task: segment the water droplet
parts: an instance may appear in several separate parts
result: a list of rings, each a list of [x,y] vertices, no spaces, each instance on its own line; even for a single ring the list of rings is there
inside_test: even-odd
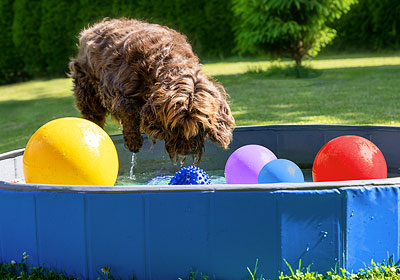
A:
[[[328,234],[329,233],[325,231],[321,231],[320,233],[324,239],[325,238],[326,238]]]
[[[137,164],[136,158],[136,154],[134,153],[132,153],[131,165],[130,170],[129,179],[134,180],[136,180],[136,177],[134,173],[134,170]]]
[[[353,217],[354,216],[354,212],[352,210],[352,214],[351,212],[350,217]]]
[[[306,249],[306,251],[307,253],[310,249],[308,246]]]
[[[369,219],[373,220],[374,218],[374,216],[370,216],[372,217]]]

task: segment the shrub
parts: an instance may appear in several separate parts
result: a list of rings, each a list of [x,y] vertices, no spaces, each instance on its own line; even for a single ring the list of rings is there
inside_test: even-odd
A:
[[[300,66],[304,57],[311,56],[315,56],[319,53],[320,49],[330,43],[336,35],[336,31],[327,25],[348,11],[350,7],[357,0],[323,0],[315,1],[293,0],[233,0],[233,10],[238,19],[235,30],[237,49],[240,53],[251,52],[262,50],[274,57],[281,58],[290,58],[296,61],[296,65]]]

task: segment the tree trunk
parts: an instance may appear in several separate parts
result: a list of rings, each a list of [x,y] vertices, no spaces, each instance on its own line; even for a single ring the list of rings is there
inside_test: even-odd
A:
[[[302,60],[301,56],[297,56],[295,59],[296,65],[296,67],[301,67],[302,65]]]
[[[301,76],[302,60],[302,55],[300,53],[296,53],[294,57],[295,63],[296,63],[295,68],[295,70],[296,78],[300,78]]]
[[[296,67],[301,67],[302,65],[302,59],[304,56],[303,42],[301,41],[299,41],[297,49],[294,55],[294,59],[296,63]]]

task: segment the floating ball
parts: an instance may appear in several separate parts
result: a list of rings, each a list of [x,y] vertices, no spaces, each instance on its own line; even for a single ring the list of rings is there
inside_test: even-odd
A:
[[[304,177],[303,173],[299,167],[293,162],[289,160],[285,159],[275,159],[266,164],[261,170],[258,176],[258,184],[265,183],[280,183],[284,182],[303,183],[304,181]]]
[[[385,159],[382,153],[377,146],[370,141],[360,136],[348,135],[335,138],[324,145],[318,153],[314,161],[312,171],[313,180],[316,182],[327,181],[363,180],[368,179],[378,179],[387,178],[387,167]]]
[[[265,147],[258,145],[246,145],[239,148],[232,153],[228,159],[225,168],[225,176],[227,184],[258,184],[258,175],[263,166],[272,160],[278,159],[273,152]]]
[[[211,181],[209,177],[206,172],[199,168],[194,166],[189,166],[188,168],[184,167],[179,170],[181,171],[176,172],[174,176],[170,179],[169,185],[190,185],[207,184],[211,184]]]
[[[26,183],[69,185],[99,185],[110,186],[114,185],[118,174],[118,156],[114,145],[111,139],[105,131],[97,125],[87,120],[79,118],[61,118],[49,122],[38,129],[29,140],[25,149],[23,160],[23,169]]]

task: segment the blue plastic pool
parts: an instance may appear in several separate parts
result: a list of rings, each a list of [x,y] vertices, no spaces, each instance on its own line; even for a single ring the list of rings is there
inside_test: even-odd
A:
[[[0,220],[0,261],[21,260],[23,251],[28,253],[30,264],[51,266],[86,279],[96,279],[101,268],[105,266],[110,267],[113,275],[124,279],[135,276],[139,279],[175,279],[188,275],[189,271],[197,271],[217,279],[246,279],[249,275],[246,267],[253,268],[258,258],[258,270],[266,278],[277,278],[279,271],[288,271],[284,259],[297,268],[300,259],[303,267],[310,265],[314,271],[325,272],[336,266],[357,270],[369,264],[372,258],[377,262],[385,260],[391,255],[398,259],[400,246],[399,211],[400,177],[377,180],[284,184],[238,185],[221,184],[194,186],[140,185],[100,187],[88,186],[35,185],[8,183],[12,178],[23,178],[21,160],[23,149],[0,155],[0,212],[4,214]],[[301,125],[278,125],[274,126],[240,127],[236,129],[230,150],[224,151],[208,142],[200,167],[206,170],[223,169],[226,161],[232,151],[245,144],[259,144],[268,147],[280,158],[290,159],[303,168],[310,168],[319,149],[332,138],[350,133],[368,138],[380,148],[387,161],[389,172],[397,173],[400,166],[400,127],[365,126]],[[177,171],[179,167],[171,165],[160,141],[151,150],[147,140],[144,147],[137,157],[136,172],[167,173]],[[130,173],[132,155],[124,148],[122,136],[114,136],[114,140],[119,154],[121,177]]]

